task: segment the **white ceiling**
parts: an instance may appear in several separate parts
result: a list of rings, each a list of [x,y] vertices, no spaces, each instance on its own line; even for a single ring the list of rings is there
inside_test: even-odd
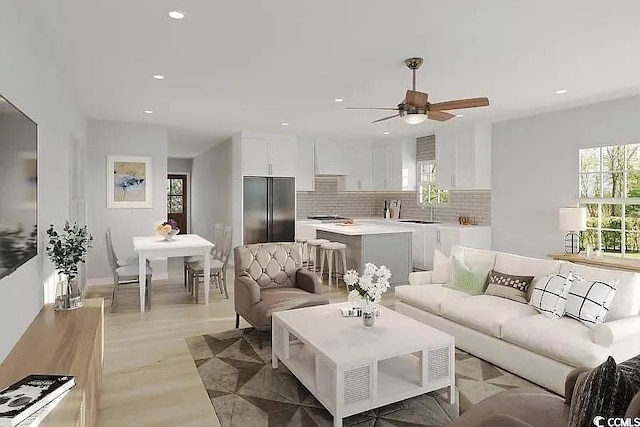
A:
[[[380,138],[385,130],[393,136],[420,136],[437,128],[480,120],[498,120],[640,93],[640,24],[640,2],[636,0],[538,0],[529,2],[509,0],[320,0],[30,0],[40,19],[49,40],[84,112],[92,118],[158,123],[181,129],[173,134],[190,134],[196,141],[192,147],[183,147],[172,138],[170,155],[180,150],[189,155],[240,130],[282,132],[306,135],[332,135],[356,138]],[[344,106],[395,106],[402,98],[412,79],[402,60],[412,55],[426,58],[418,77],[418,89],[429,93],[431,102],[463,97],[489,96],[492,106],[463,112],[466,116],[441,125],[430,121],[412,127],[398,119],[376,124],[369,123],[387,113],[345,111]],[[165,14],[174,9],[185,10],[187,19],[174,22]],[[167,76],[162,82],[151,78],[155,73]],[[563,96],[554,93],[559,87],[568,90]],[[333,101],[337,96],[346,99],[341,105]],[[154,115],[144,115],[146,108],[154,111]]]

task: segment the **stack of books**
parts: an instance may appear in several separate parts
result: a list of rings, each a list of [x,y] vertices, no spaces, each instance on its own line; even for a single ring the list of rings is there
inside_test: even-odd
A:
[[[75,377],[71,376],[47,375],[30,375],[0,391],[0,427],[36,427],[41,421],[64,397],[68,390],[75,385]]]
[[[361,307],[351,307],[349,308],[340,308],[342,316],[345,317],[362,317],[363,308]],[[375,307],[374,311],[376,316],[380,316],[380,311],[379,307]]]

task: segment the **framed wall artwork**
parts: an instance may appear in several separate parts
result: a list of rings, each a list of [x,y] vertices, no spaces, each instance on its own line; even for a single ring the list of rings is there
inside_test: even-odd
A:
[[[124,156],[109,155],[107,158],[107,209],[119,209],[152,208],[152,157]]]

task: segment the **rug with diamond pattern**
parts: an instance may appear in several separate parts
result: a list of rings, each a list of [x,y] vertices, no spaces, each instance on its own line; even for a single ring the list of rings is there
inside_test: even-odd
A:
[[[260,350],[256,331],[249,328],[233,330],[217,334],[190,337],[186,340],[199,373],[222,427],[273,427],[277,426],[298,427],[333,426],[332,417],[282,363],[276,371],[271,368],[271,346],[267,341]],[[459,393],[459,405],[448,405],[445,390],[420,396],[350,417],[342,421],[344,426],[370,427],[411,426],[450,426],[461,412],[484,398],[506,389],[532,384],[464,352],[456,351],[456,381]]]

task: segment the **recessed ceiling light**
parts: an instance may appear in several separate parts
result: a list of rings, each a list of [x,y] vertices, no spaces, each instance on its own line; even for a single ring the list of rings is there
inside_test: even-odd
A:
[[[153,78],[157,80],[163,80],[165,77],[162,75],[156,74],[158,75],[153,75]]]
[[[342,98],[336,98],[333,100],[337,103],[340,103],[344,101],[344,99]]]
[[[383,134],[386,135],[390,135],[390,132],[388,131],[384,131]]]
[[[153,114],[153,111],[151,110],[145,110],[144,113],[147,114]]]
[[[556,94],[564,94],[568,91],[565,89],[558,89],[560,90],[556,90],[555,93]]]
[[[283,126],[287,126],[290,124],[287,122],[282,122],[281,125]]]
[[[181,20],[185,18],[185,13],[181,11],[177,10],[173,10],[175,11],[171,11],[168,13],[169,17],[170,17],[177,20]]]
[[[458,118],[460,118],[464,117],[464,114],[456,114],[455,116]]]

